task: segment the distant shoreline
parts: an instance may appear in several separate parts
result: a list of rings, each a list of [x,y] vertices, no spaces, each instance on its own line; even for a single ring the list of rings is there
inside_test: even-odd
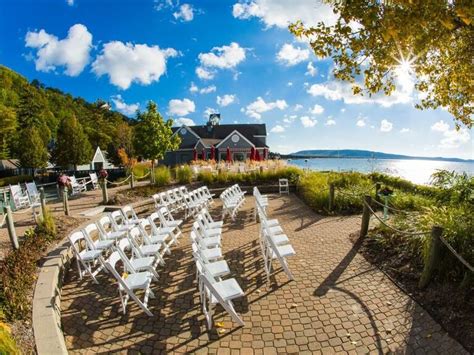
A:
[[[440,161],[452,162],[465,163],[474,163],[474,160],[467,160],[456,158],[443,158],[421,157],[368,157],[346,156],[312,156],[304,155],[300,156],[294,155],[286,155],[280,154],[280,159],[293,159],[297,160],[312,159],[359,159],[368,160],[366,159],[384,160],[417,160]]]
[[[439,161],[469,163],[474,163],[474,159],[468,159],[440,157],[428,157],[412,156],[395,154],[372,151],[360,150],[343,149],[341,150],[311,150],[301,151],[289,154],[279,154],[280,157],[284,159],[361,159],[388,160],[392,159],[401,160],[416,160]]]

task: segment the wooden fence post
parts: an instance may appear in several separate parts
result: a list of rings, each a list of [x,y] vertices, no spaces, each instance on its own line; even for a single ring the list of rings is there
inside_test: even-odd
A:
[[[331,211],[334,209],[335,195],[335,187],[333,183],[330,183],[329,186],[329,207],[328,205],[329,211]]]
[[[108,198],[107,183],[106,179],[102,179],[101,185],[102,189],[102,193],[103,201],[102,201],[104,205],[108,203]]]
[[[68,195],[68,189],[69,188],[65,187],[63,189],[63,204],[64,212],[66,216],[69,216],[69,212]]]
[[[13,248],[18,250],[19,246],[19,245],[15,229],[14,224],[13,216],[11,208],[9,205],[5,205],[4,209],[4,213],[6,214],[8,234]]]
[[[443,232],[443,228],[439,226],[433,226],[431,232],[430,236],[431,238],[430,243],[430,247],[428,257],[425,263],[424,267],[419,283],[419,288],[424,288],[427,286],[431,279],[437,263],[438,261],[441,244],[440,238]]]
[[[130,188],[133,189],[134,189],[134,175],[132,171],[130,181]]]
[[[43,217],[43,219],[46,213],[46,202],[44,188],[42,187],[40,187],[40,194],[41,212]]]
[[[371,213],[368,206],[366,206],[371,204],[372,200],[371,196],[367,195],[364,198],[363,212],[362,219],[360,235],[360,237],[364,237],[367,235],[369,227],[370,219],[370,215]]]

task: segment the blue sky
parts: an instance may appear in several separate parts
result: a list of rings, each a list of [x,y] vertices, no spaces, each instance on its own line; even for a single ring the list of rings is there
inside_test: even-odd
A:
[[[132,116],[136,108],[144,109],[148,100],[156,101],[162,113],[181,122],[201,124],[206,121],[209,112],[221,112],[222,123],[267,123],[271,150],[285,153],[305,149],[365,149],[424,156],[448,156],[474,159],[472,130],[455,131],[452,116],[444,109],[420,111],[412,107],[418,95],[413,89],[409,75],[399,74],[400,90],[391,98],[378,96],[373,99],[354,97],[346,84],[335,82],[331,75],[332,61],[317,59],[305,43],[297,40],[288,31],[285,24],[298,19],[310,24],[322,20],[329,23],[335,19],[328,7],[311,0],[253,0],[249,1],[229,0],[180,1],[134,0],[3,0],[0,5],[0,63],[17,71],[31,80],[35,78],[46,84],[90,101],[100,98],[111,102],[114,108]]]

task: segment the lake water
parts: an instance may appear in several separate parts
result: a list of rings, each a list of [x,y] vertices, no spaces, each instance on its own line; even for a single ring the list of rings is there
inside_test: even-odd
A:
[[[412,160],[390,159],[366,159],[344,158],[314,158],[308,159],[306,163],[304,159],[293,159],[289,161],[289,164],[304,168],[321,171],[356,171],[365,173],[378,172],[400,177],[418,184],[429,184],[431,175],[436,171],[440,169],[459,172],[466,172],[471,175],[474,175],[474,163],[462,162],[452,162],[432,160]]]

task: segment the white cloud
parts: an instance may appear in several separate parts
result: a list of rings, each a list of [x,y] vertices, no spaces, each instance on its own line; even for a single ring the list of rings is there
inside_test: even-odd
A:
[[[338,100],[342,100],[347,104],[378,104],[384,107],[389,107],[395,104],[404,104],[412,101],[411,93],[396,90],[389,96],[384,95],[383,93],[375,94],[370,97],[366,95],[363,96],[359,95],[354,95],[352,89],[351,84],[343,82],[332,81],[320,84],[314,84],[309,87],[307,91],[311,96],[322,96],[327,100],[335,101]]]
[[[188,22],[193,20],[194,16],[194,10],[192,6],[193,5],[188,4],[184,3],[186,4],[182,4],[179,8],[179,11],[173,13],[173,15],[176,20],[180,20],[184,22]]]
[[[169,101],[168,110],[169,115],[184,116],[195,111],[195,106],[194,102],[186,98],[182,100],[177,99],[173,99]]]
[[[309,117],[310,116],[304,116],[300,117],[300,119],[301,122],[304,127],[309,128],[313,127],[317,124],[317,120],[314,119]]]
[[[121,96],[122,95],[116,95],[111,97],[111,99],[114,104],[116,109],[124,114],[128,116],[135,114],[136,112],[139,108],[140,107],[139,103],[131,104],[126,104],[123,100]]]
[[[80,24],[75,24],[69,28],[67,37],[61,40],[57,37],[48,33],[43,29],[37,32],[27,32],[25,39],[25,46],[37,49],[35,64],[38,71],[48,72],[56,69],[56,67],[65,66],[65,74],[69,76],[76,76],[81,73],[90,60],[90,51],[92,47],[92,35],[84,25]]]
[[[318,71],[316,67],[314,67],[312,62],[309,62],[307,66],[307,70],[305,74],[306,75],[308,75],[312,77],[316,76]]]
[[[443,149],[451,149],[458,148],[462,145],[467,143],[472,142],[469,130],[466,128],[462,128],[459,130],[453,129],[444,131],[443,134],[444,137],[441,139],[439,147]]]
[[[380,127],[380,131],[383,132],[390,132],[392,130],[393,126],[393,124],[387,120],[385,119],[384,118],[381,122]]]
[[[204,111],[203,113],[204,117],[209,118],[210,114],[219,113],[219,111],[213,108],[207,107]]]
[[[356,125],[358,127],[364,127],[366,126],[366,122],[362,119],[358,119],[360,120],[357,120]]]
[[[195,71],[198,77],[203,80],[210,80],[214,78],[215,77],[215,73],[205,69],[201,67],[197,67]]]
[[[289,87],[293,86],[293,82],[288,82],[287,85]]]
[[[66,0],[66,1],[69,6],[73,6],[74,4],[74,0]]]
[[[229,46],[215,47],[208,53],[200,53],[198,57],[200,61],[200,66],[195,70],[199,78],[207,80],[214,78],[216,69],[233,69],[246,58],[246,54],[245,49],[241,47],[238,43],[232,42]]]
[[[277,125],[273,127],[270,131],[272,133],[281,133],[285,131],[285,128],[284,127],[280,125]]]
[[[189,126],[194,126],[195,124],[195,123],[192,119],[182,117],[184,118],[178,118],[173,120],[173,125],[176,126],[180,126],[184,125]]]
[[[216,102],[219,106],[224,107],[229,105],[235,102],[236,98],[236,96],[234,95],[227,94],[223,96],[217,96]]]
[[[431,126],[431,130],[439,132],[445,132],[449,130],[449,124],[445,122],[442,119]]]
[[[407,133],[411,131],[409,128],[402,128],[400,131],[400,133]]]
[[[133,82],[144,85],[148,85],[155,81],[159,81],[160,77],[166,72],[167,59],[178,55],[177,51],[171,48],[165,49],[161,49],[157,46],[149,46],[145,44],[139,44],[125,43],[118,41],[114,41],[104,44],[101,54],[98,56],[92,65],[92,70],[97,76],[108,75],[111,83],[123,89],[128,89]]]
[[[316,25],[319,21],[323,21],[327,25],[333,25],[338,17],[334,14],[330,5],[312,0],[294,0],[290,1],[274,0],[255,0],[251,1],[241,1],[233,5],[233,17],[241,19],[249,19],[253,17],[257,17],[268,27],[277,26],[275,27],[286,28],[289,24],[300,20],[307,25]]]
[[[302,108],[303,110],[303,105],[300,104],[296,104],[293,109],[296,113],[297,112],[301,110]]]
[[[196,86],[194,82],[191,82],[191,86],[190,86],[189,90],[191,93],[195,93],[199,92],[199,89],[197,85]]]
[[[325,126],[331,126],[336,125],[336,121],[333,119],[328,118],[325,124]]]
[[[320,106],[322,105],[315,104],[313,108],[310,111],[311,115],[312,114],[318,115],[323,113],[324,111],[324,107]]]
[[[257,119],[261,119],[261,113],[269,111],[274,109],[285,110],[288,106],[285,100],[277,100],[274,102],[265,102],[260,96],[255,101],[248,105],[245,109],[245,114],[250,117]]]
[[[189,89],[190,92],[193,93],[208,94],[216,91],[216,89],[217,89],[215,85],[211,85],[206,87],[199,88],[194,82],[191,82],[191,85]]]
[[[291,44],[285,43],[277,54],[277,60],[281,63],[287,66],[293,66],[307,60],[309,57],[310,51],[307,49],[302,49],[299,47],[295,47]]]

